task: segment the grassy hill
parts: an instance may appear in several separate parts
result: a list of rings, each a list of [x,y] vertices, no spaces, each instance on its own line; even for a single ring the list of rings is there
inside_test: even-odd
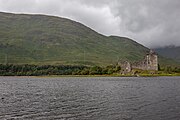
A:
[[[104,36],[89,28],[80,23],[67,19],[58,17],[42,15],[34,15],[18,14],[4,13],[0,12],[0,63],[28,64],[75,64],[98,65],[107,65],[115,63],[119,60],[126,60],[135,61],[139,60],[143,58],[145,54],[149,49],[130,39],[122,37],[112,36]]]
[[[157,53],[165,57],[173,59],[177,61],[180,61],[180,46],[177,47],[173,46],[166,46],[168,47],[158,48],[155,49]]]

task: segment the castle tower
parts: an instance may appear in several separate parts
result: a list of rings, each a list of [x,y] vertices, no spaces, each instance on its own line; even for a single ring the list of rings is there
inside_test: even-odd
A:
[[[149,70],[153,70],[157,71],[158,69],[158,57],[156,53],[151,50],[150,51],[146,56],[146,69]]]

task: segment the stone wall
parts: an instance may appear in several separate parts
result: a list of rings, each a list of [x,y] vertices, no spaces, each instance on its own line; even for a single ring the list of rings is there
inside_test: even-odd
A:
[[[146,55],[142,61],[140,61],[132,63],[127,62],[127,61],[121,64],[122,71],[128,72],[133,69],[149,70],[152,70],[157,71],[158,69],[158,57],[156,53],[151,50],[147,55],[146,53]]]
[[[121,74],[126,74],[130,72],[131,72],[132,68],[130,62],[126,61],[125,61],[121,63],[121,69],[122,67]]]

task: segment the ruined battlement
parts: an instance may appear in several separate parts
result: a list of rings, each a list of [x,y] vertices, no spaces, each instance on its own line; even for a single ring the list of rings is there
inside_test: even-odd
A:
[[[151,50],[150,52],[146,54],[146,55],[142,61],[138,61],[138,62],[131,63],[127,61],[121,63],[121,65],[122,71],[127,72],[129,72],[133,69],[149,70],[152,70],[157,71],[158,69],[158,57],[156,53]]]

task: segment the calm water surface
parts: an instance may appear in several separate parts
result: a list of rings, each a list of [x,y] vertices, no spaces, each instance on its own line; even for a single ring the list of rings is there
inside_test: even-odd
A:
[[[142,78],[120,78],[116,77],[86,78],[49,78],[15,77],[0,77],[0,119],[5,120],[55,120],[53,119],[62,120],[180,120],[180,77],[164,77]]]

